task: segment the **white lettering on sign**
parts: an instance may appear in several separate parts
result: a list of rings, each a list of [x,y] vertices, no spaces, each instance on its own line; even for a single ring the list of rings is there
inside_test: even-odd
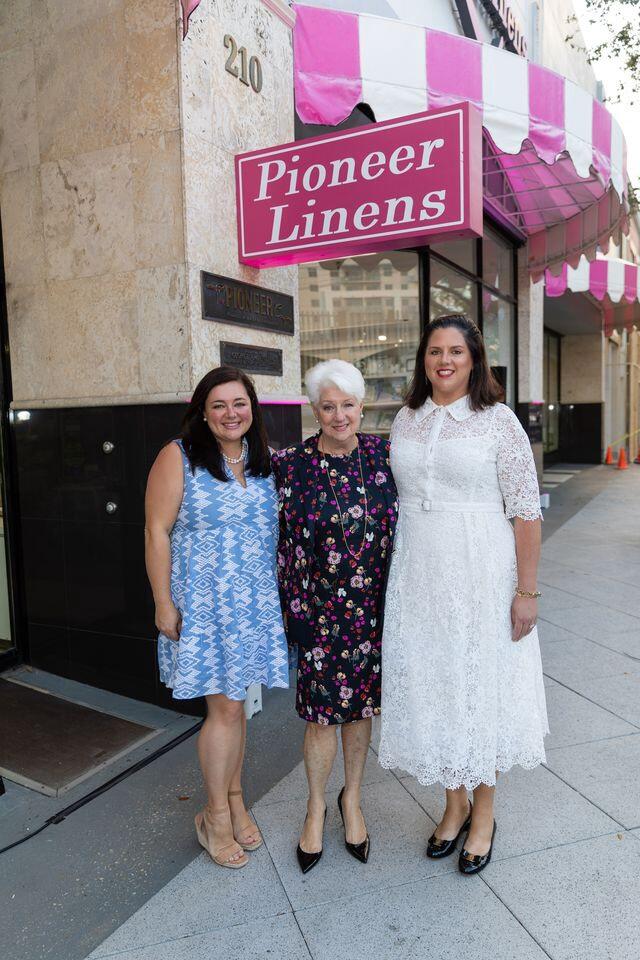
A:
[[[301,232],[299,223],[287,222],[288,204],[280,204],[269,208],[273,215],[271,236],[267,243],[272,244],[312,238],[328,238],[335,235],[349,232],[352,228],[359,231],[367,230],[376,225],[381,215],[380,204],[373,202],[364,202],[352,213],[345,206],[305,213],[301,218],[304,225]],[[433,220],[441,217],[445,210],[446,189],[428,192],[422,199],[420,210],[414,210],[414,202],[411,196],[387,198],[384,202],[385,215],[381,226],[387,226]],[[307,200],[307,206],[315,206],[316,200],[312,198]]]
[[[269,186],[281,180],[286,176],[288,180],[287,196],[318,191],[323,186],[329,188],[357,182],[356,169],[356,160],[352,157],[347,157],[332,161],[327,165],[317,162],[303,169],[301,177],[299,167],[293,166],[288,167],[284,160],[271,160],[257,165],[261,172],[259,189],[256,200],[270,199]],[[442,138],[420,142],[421,151],[419,164],[415,166],[416,152],[412,145],[403,145],[396,148],[387,159],[383,151],[374,151],[366,155],[360,164],[359,174],[363,179],[371,181],[383,175],[387,169],[393,174],[399,176],[413,170],[434,169],[433,152],[444,147],[446,141]],[[291,157],[291,164],[298,164],[301,158],[297,153]],[[346,169],[346,174],[343,179],[341,175]]]
[[[364,127],[241,155],[236,158],[239,253],[241,261],[256,266],[301,262],[374,251],[390,244],[402,248],[435,236],[479,236],[482,230],[481,143],[481,116],[471,105],[464,103]]]

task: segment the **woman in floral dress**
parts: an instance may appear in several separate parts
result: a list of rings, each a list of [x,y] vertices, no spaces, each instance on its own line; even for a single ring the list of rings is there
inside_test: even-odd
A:
[[[378,437],[358,433],[366,385],[358,369],[342,360],[330,360],[313,367],[306,376],[307,390],[321,429],[317,435],[274,456],[273,466],[281,504],[281,532],[279,556],[280,586],[290,646],[297,648],[298,674],[296,704],[299,715],[307,722],[303,752],[309,785],[308,811],[297,852],[300,867],[305,873],[320,860],[324,819],[326,814],[325,789],[337,751],[336,726],[341,726],[346,781],[337,801],[345,824],[345,844],[350,853],[364,863],[369,858],[369,838],[360,807],[361,782],[371,734],[371,718],[380,713],[382,608],[386,576],[397,512],[396,492],[389,466],[389,444]]]

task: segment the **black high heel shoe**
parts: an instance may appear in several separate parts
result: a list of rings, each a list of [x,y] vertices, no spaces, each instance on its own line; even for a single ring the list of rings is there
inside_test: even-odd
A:
[[[460,872],[465,875],[471,875],[479,873],[487,866],[491,859],[493,846],[497,825],[495,821],[494,822],[490,848],[485,855],[473,855],[469,853],[463,848],[460,854],[458,864]]]
[[[342,799],[344,791],[344,785],[338,796],[337,801],[340,814],[345,832],[345,846],[347,850],[354,858],[363,863],[367,863],[370,850],[370,838],[368,832],[364,841],[358,844],[354,844],[347,841],[346,836],[346,828],[342,806]]]
[[[309,872],[321,859],[323,850],[322,846],[319,852],[307,852],[303,850],[299,843],[296,850],[298,862],[302,872],[305,874]],[[325,807],[324,820],[326,822],[327,811]],[[305,816],[305,821],[306,823],[307,816]]]
[[[455,851],[458,841],[463,833],[468,832],[471,823],[472,809],[472,805],[470,801],[469,805],[470,809],[469,814],[455,838],[451,839],[441,839],[437,837],[434,832],[428,841],[426,853],[427,857],[434,859],[438,859],[446,857],[450,855]]]

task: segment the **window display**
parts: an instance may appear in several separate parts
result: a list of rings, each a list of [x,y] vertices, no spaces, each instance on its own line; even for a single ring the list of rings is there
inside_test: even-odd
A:
[[[387,436],[411,376],[420,332],[419,305],[418,256],[416,251],[398,251],[341,260],[325,261],[311,266],[299,265],[299,298],[302,378],[311,365],[333,357],[351,361],[362,371],[367,387],[363,431]],[[303,407],[303,436],[316,432],[311,409]],[[311,291],[311,277],[317,290]]]
[[[515,247],[488,225],[482,240],[452,240],[415,250],[396,251],[299,265],[299,304],[302,377],[317,362],[334,357],[350,361],[360,368],[367,385],[363,430],[387,436],[413,373],[417,346],[425,320],[451,313],[462,313],[478,322],[485,336],[489,362],[504,390],[504,401],[515,410],[517,399],[515,352]],[[303,437],[314,433],[316,426],[310,407],[302,408]],[[429,294],[421,308],[420,277]]]

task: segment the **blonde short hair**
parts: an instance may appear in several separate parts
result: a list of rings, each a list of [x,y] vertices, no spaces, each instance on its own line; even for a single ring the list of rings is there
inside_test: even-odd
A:
[[[340,359],[329,359],[315,365],[308,370],[305,376],[305,382],[308,396],[311,403],[318,404],[322,391],[329,386],[333,386],[362,402],[365,396],[365,381],[360,371],[352,364]]]

